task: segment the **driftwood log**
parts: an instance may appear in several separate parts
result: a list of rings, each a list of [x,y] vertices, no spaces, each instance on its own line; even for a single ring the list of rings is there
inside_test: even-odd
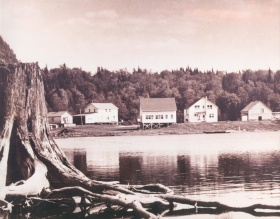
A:
[[[127,186],[106,182],[101,182],[90,179],[70,164],[65,155],[49,134],[46,115],[47,111],[45,100],[43,81],[40,68],[37,63],[1,64],[0,65],[0,191],[0,215],[6,217],[8,212],[28,212],[34,214],[47,214],[51,212],[72,213],[76,207],[80,207],[80,213],[85,216],[93,214],[98,215],[108,212],[120,213],[124,215],[128,214],[128,209],[132,209],[134,214],[142,218],[158,218],[165,214],[191,214],[199,212],[218,213],[229,211],[242,211],[255,215],[255,209],[280,209],[280,206],[272,206],[256,205],[243,208],[235,208],[215,202],[203,202],[189,199],[183,196],[173,194],[172,190],[162,185]],[[174,203],[187,204],[187,209],[178,211],[174,209]],[[94,212],[94,208],[99,210]]]

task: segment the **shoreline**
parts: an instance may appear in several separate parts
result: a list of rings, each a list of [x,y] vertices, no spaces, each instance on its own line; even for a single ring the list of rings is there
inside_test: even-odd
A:
[[[82,125],[71,127],[61,128],[50,130],[51,135],[55,138],[61,138],[84,137],[98,137],[121,136],[132,136],[139,135],[137,136],[154,135],[175,135],[198,134],[214,134],[218,133],[221,134],[241,132],[257,132],[276,131],[280,131],[280,121],[256,121],[252,122],[230,121],[224,121],[212,123],[182,123],[174,124],[168,127],[164,127],[157,129],[144,130],[135,125],[128,126],[122,125],[108,125],[104,124],[98,125]]]

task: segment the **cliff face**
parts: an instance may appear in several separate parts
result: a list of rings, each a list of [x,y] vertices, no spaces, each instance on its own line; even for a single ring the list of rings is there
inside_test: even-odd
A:
[[[15,54],[8,44],[4,41],[2,37],[0,35],[0,62],[5,63],[17,63],[18,61]]]

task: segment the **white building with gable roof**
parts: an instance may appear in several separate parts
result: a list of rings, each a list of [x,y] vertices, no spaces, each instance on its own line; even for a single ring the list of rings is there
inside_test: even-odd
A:
[[[118,123],[118,107],[111,103],[90,103],[85,107],[84,112],[83,114],[79,114],[74,116],[74,119],[77,124],[83,123],[84,124],[104,123],[109,124],[114,123]]]
[[[217,122],[218,120],[218,106],[217,106],[213,103],[210,101],[209,101],[207,97],[203,97],[197,101],[188,108],[189,109],[184,110],[184,121],[187,122]]]

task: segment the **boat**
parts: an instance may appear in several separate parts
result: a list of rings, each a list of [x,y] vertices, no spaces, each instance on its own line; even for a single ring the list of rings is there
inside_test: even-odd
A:
[[[214,131],[204,131],[204,133],[209,134],[217,134],[230,133],[230,131],[218,130]]]

